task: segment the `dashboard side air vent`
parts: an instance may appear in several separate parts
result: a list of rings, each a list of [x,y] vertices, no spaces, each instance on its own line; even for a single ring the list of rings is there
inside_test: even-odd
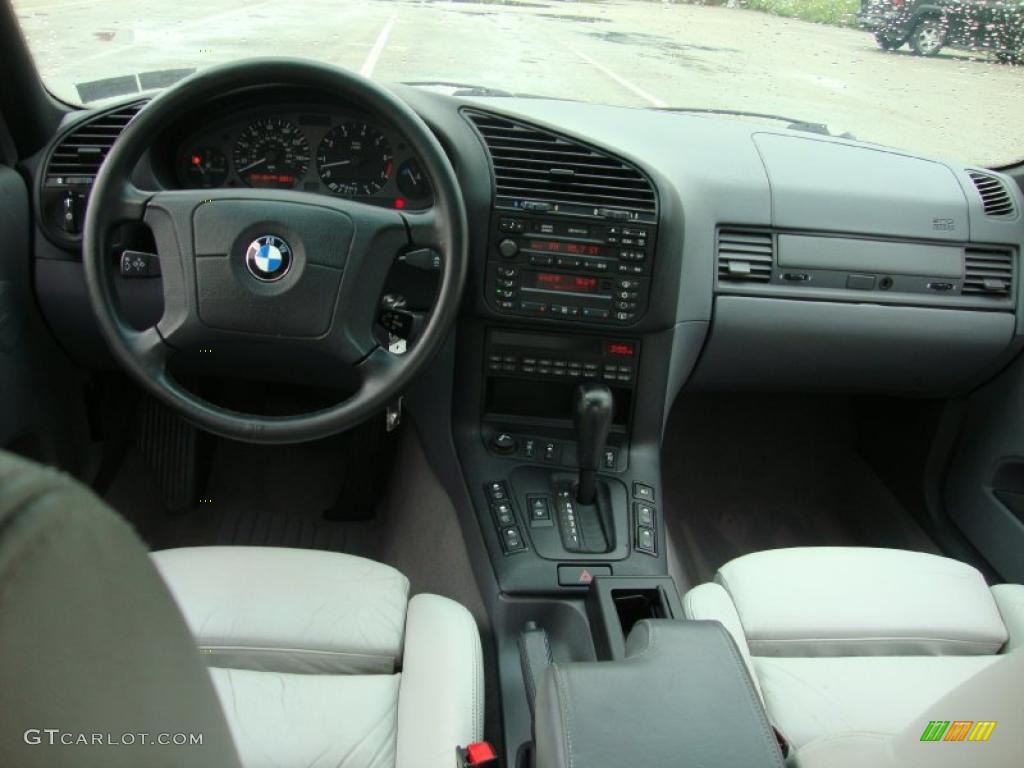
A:
[[[981,198],[986,216],[1001,217],[1008,217],[1015,215],[1015,207],[1011,196],[1003,181],[993,176],[972,170],[969,175]]]
[[[964,254],[964,274],[962,293],[988,295],[995,297],[1006,297],[1012,295],[1014,269],[1012,252],[1001,249],[966,248]]]
[[[46,170],[47,181],[54,182],[59,178],[79,180],[85,182],[94,179],[100,166],[116,140],[127,125],[142,107],[144,103],[137,103],[100,114],[79,124],[61,139],[51,154]]]
[[[718,236],[717,271],[719,281],[740,282],[769,282],[774,264],[774,241],[771,232],[749,230],[721,229]]]
[[[657,197],[653,184],[639,169],[624,161],[580,142],[528,124],[487,113],[467,110],[465,114],[481,134],[490,155],[495,181],[497,207],[544,211],[556,211],[580,215],[597,215],[625,220],[654,221],[657,213]]]

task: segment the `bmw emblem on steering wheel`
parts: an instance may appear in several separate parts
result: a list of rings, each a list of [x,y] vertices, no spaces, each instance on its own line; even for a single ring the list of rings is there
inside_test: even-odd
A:
[[[263,235],[250,242],[245,255],[245,263],[251,274],[259,280],[269,282],[279,280],[287,274],[292,262],[292,252],[290,247],[284,239],[275,235]]]

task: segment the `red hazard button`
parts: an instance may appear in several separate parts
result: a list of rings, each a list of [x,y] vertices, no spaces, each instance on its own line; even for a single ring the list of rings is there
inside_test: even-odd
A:
[[[558,583],[562,586],[588,586],[595,578],[612,575],[612,568],[608,565],[589,565],[558,565]]]

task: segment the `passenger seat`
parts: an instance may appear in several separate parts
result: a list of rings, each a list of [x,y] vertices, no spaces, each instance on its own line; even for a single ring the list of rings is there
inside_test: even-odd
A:
[[[957,690],[990,689],[993,706],[1007,700],[1024,714],[1024,586],[1005,584],[989,588],[979,571],[959,561],[923,553],[886,549],[835,547],[815,547],[769,550],[737,558],[720,568],[714,581],[689,590],[684,599],[684,614],[691,619],[720,621],[733,636],[776,728],[789,744],[794,764],[846,764],[834,750],[858,752],[867,741],[901,742],[920,725],[921,734],[930,720],[992,720],[993,716],[987,705],[960,712]],[[1006,722],[998,737],[1021,746],[1023,724]],[[979,766],[990,764],[979,751],[957,757]],[[949,746],[989,749],[987,744]],[[1002,673],[984,671],[998,664]],[[1007,690],[993,690],[998,679]],[[973,693],[959,699],[975,701]],[[827,761],[812,758],[829,754]]]

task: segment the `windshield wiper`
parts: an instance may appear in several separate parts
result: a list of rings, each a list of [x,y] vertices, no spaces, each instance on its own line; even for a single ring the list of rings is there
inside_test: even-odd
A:
[[[833,134],[826,124],[767,113],[741,110],[710,108],[658,107],[659,111],[746,117],[784,122],[789,129],[822,135],[854,140],[856,138],[852,133]]]

